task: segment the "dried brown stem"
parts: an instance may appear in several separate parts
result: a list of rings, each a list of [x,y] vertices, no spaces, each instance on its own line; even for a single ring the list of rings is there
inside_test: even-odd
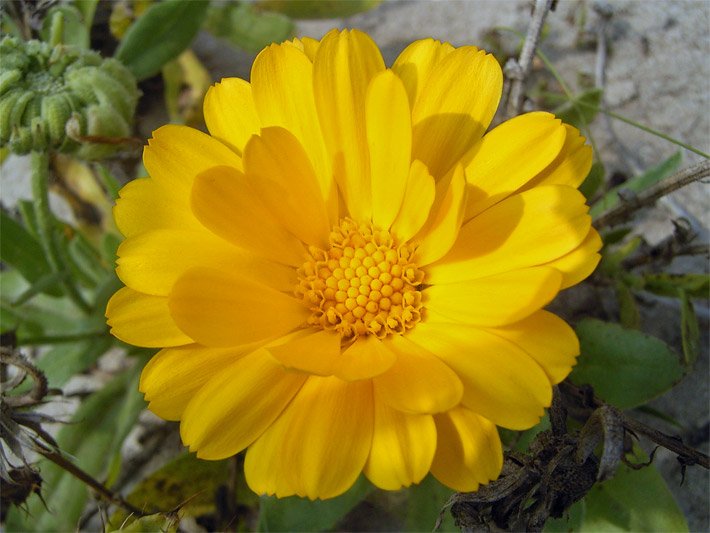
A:
[[[597,228],[614,225],[628,220],[631,214],[643,207],[651,205],[660,198],[693,182],[706,178],[710,176],[710,160],[705,160],[701,162],[683,169],[650,188],[632,199],[623,200],[618,206],[600,216],[594,223]]]
[[[525,80],[529,74],[538,44],[547,13],[551,8],[553,0],[536,0],[532,16],[524,43],[518,61],[510,60],[506,66],[506,74],[512,81],[510,87],[509,98],[507,102],[507,113],[509,117],[515,116],[521,113],[523,108]]]
[[[101,497],[135,515],[141,517],[156,513],[158,511],[153,511],[147,512],[134,506],[102,484],[82,469],[67,459],[57,451],[48,448],[36,442],[35,450],[43,456],[84,483]]]

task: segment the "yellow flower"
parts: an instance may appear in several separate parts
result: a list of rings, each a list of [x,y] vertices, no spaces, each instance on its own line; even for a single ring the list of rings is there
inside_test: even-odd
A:
[[[394,490],[419,482],[428,472],[453,489],[469,492],[499,475],[503,457],[496,425],[520,431],[536,424],[551,401],[551,387],[569,374],[579,348],[572,328],[542,308],[562,289],[581,281],[596,267],[601,242],[591,225],[584,197],[576,190],[591,166],[591,152],[575,129],[542,112],[527,113],[486,132],[501,97],[502,73],[493,57],[471,46],[457,48],[429,39],[410,44],[388,70],[374,41],[360,31],[332,31],[319,42],[308,38],[266,48],[255,58],[250,82],[226,78],[208,92],[203,108],[210,136],[182,125],[158,128],[143,155],[150,177],[127,184],[115,209],[116,222],[126,238],[119,249],[118,274],[126,286],[113,295],[106,312],[114,335],[134,345],[163,348],[144,369],[140,386],[156,415],[180,422],[182,441],[202,459],[222,459],[246,449],[245,470],[249,486],[258,493],[328,498],[345,492],[362,472],[378,487]]]

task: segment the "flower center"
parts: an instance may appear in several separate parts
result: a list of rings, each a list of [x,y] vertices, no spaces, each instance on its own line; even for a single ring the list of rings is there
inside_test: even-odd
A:
[[[310,257],[298,271],[299,284],[295,292],[312,311],[309,323],[314,326],[339,332],[345,341],[360,335],[372,334],[379,338],[383,338],[390,334],[402,334],[413,327],[421,318],[422,302],[420,287],[424,278],[424,272],[411,262],[414,248],[407,244],[398,244],[388,231],[379,230],[368,224],[359,224],[346,217],[331,231],[329,239],[330,248],[326,251],[311,245],[309,249]]]

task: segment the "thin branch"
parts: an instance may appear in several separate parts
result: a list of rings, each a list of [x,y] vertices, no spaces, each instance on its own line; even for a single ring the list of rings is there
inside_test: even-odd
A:
[[[34,449],[43,456],[84,483],[93,490],[101,497],[114,504],[137,516],[145,516],[159,512],[153,511],[147,512],[134,506],[118,495],[113,492],[82,469],[67,459],[60,453],[35,442],[36,445]]]
[[[710,176],[710,160],[707,160],[685,168],[638,195],[634,198],[624,200],[616,207],[600,216],[595,222],[595,227],[600,228],[606,226],[611,226],[628,220],[631,214],[643,207],[651,205],[660,198],[695,181],[701,180]]]
[[[690,460],[694,464],[699,465],[706,469],[710,469],[710,457],[703,453],[687,446],[678,438],[667,435],[636,420],[622,414],[624,426],[629,430],[637,434],[643,435],[656,444],[663,447],[676,454],[682,459],[686,461]]]
[[[507,102],[507,113],[509,117],[515,116],[521,113],[523,106],[525,81],[531,69],[533,59],[535,55],[546,16],[552,5],[553,0],[536,0],[532,16],[524,43],[518,61],[510,60],[505,68],[507,76],[512,80],[510,87],[510,91],[509,98]]]

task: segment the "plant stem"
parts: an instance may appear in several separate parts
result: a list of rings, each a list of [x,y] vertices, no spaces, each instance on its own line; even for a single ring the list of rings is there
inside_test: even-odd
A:
[[[520,114],[523,107],[524,87],[525,81],[530,71],[533,58],[535,55],[546,16],[552,5],[552,0],[536,0],[531,20],[521,52],[518,61],[505,66],[509,76],[512,80],[510,91],[510,96],[507,105],[507,112],[509,117],[515,116]]]
[[[62,250],[57,238],[55,220],[50,208],[48,188],[49,172],[49,156],[46,152],[32,151],[30,156],[31,160],[31,171],[32,191],[34,199],[34,210],[38,228],[38,235],[50,266],[55,273],[69,272],[66,257],[62,254]],[[89,313],[91,308],[73,282],[70,276],[63,276],[63,283],[68,295],[82,311]]]
[[[595,227],[599,228],[606,226],[613,225],[628,219],[630,214],[641,208],[652,204],[657,200],[662,197],[693,182],[710,176],[710,160],[706,160],[681,170],[640,194],[631,201],[625,201],[621,203],[616,207],[599,217],[595,222]]]

